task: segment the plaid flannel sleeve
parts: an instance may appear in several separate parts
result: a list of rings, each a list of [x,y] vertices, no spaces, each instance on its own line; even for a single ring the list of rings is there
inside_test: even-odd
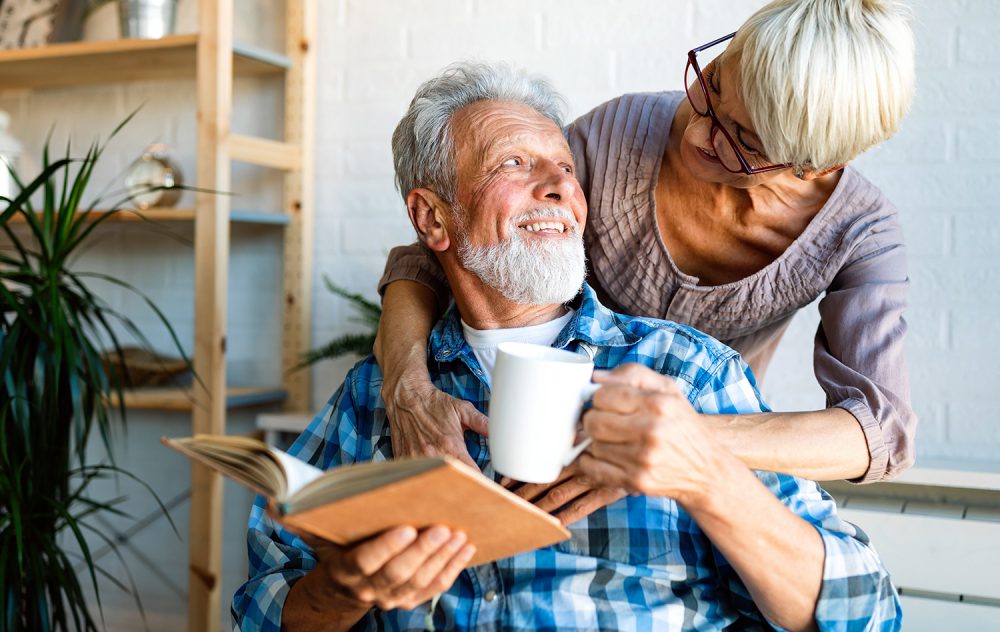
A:
[[[317,566],[317,560],[312,549],[300,538],[283,528],[269,517],[265,511],[266,499],[258,495],[250,512],[247,535],[249,578],[234,595],[231,612],[234,623],[244,632],[280,632],[282,608],[293,584]],[[350,376],[289,450],[290,454],[324,469],[340,464],[343,459],[342,443],[356,433],[357,408],[352,395]]]
[[[816,624],[821,631],[895,631],[901,628],[902,614],[897,593],[891,583],[889,575],[863,531],[837,515],[835,502],[817,483],[786,475],[760,471],[755,475],[794,513],[811,524],[819,532],[825,547],[823,580],[815,614]],[[700,412],[730,414],[765,412],[769,410],[762,401],[749,368],[737,357],[723,365],[700,391],[693,403]],[[736,606],[747,615],[758,620],[761,616],[742,581],[721,554],[716,551],[717,562]]]

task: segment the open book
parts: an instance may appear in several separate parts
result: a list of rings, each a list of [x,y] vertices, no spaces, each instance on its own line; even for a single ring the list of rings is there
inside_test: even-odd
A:
[[[347,546],[397,526],[409,525],[419,529],[437,524],[463,530],[477,549],[469,567],[562,541],[571,535],[558,520],[456,460],[446,457],[435,457],[368,462],[342,466],[324,471],[257,440],[239,436],[198,435],[187,438],[161,438],[162,443],[268,497],[270,512],[287,527]]]

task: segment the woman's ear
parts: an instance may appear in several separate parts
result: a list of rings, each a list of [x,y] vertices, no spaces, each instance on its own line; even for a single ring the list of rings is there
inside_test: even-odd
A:
[[[449,212],[449,208],[439,196],[431,190],[426,188],[418,188],[410,191],[407,196],[406,201],[408,213],[420,241],[431,250],[437,252],[445,252],[450,246],[449,225],[445,218]]]

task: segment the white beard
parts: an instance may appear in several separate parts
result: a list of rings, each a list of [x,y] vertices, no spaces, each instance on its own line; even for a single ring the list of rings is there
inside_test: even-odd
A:
[[[581,231],[572,214],[568,210],[548,208],[530,211],[511,220],[508,239],[496,244],[485,246],[470,244],[464,225],[465,212],[461,209],[455,209],[460,218],[457,255],[462,266],[475,275],[485,284],[512,302],[527,305],[545,305],[570,302],[579,292],[586,277],[586,261]],[[518,225],[526,221],[556,217],[567,221],[569,238],[527,240]]]

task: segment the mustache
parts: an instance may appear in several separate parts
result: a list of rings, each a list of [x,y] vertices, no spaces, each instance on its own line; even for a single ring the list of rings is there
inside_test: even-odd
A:
[[[538,207],[527,211],[512,218],[511,225],[515,228],[519,224],[535,220],[546,219],[559,219],[564,221],[572,232],[579,233],[580,229],[574,215],[567,209],[563,207],[555,206],[553,207]]]

